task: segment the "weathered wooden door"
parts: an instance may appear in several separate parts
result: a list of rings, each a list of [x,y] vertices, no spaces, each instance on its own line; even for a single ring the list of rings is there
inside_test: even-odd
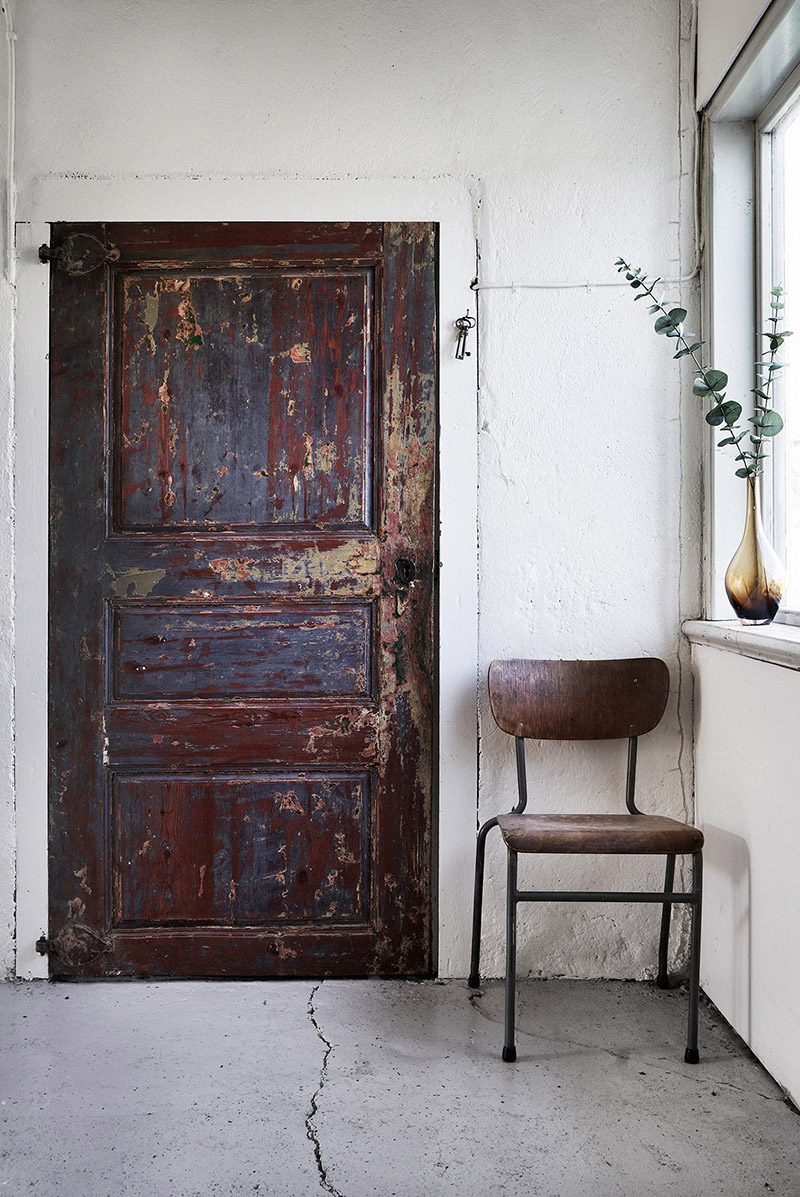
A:
[[[50,956],[53,975],[219,976],[425,974],[431,969],[431,829],[433,737],[436,391],[435,314],[436,232],[431,224],[112,224],[54,226],[51,250]]]

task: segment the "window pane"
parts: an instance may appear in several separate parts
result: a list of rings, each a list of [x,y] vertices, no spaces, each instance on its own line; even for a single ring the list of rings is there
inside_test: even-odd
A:
[[[786,291],[787,327],[796,333],[781,346],[780,359],[790,364],[783,379],[786,426],[785,439],[787,500],[786,507],[786,560],[788,584],[785,605],[787,609],[800,610],[800,109],[796,109],[782,128],[784,197],[783,208],[783,234],[784,266],[782,282]]]

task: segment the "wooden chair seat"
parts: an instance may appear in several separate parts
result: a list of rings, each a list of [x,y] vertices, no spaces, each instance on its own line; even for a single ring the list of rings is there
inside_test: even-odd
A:
[[[497,821],[504,841],[508,848],[520,853],[673,854],[694,853],[703,847],[704,837],[698,828],[667,817],[642,814],[631,815],[589,814],[518,814],[508,813],[499,815]]]

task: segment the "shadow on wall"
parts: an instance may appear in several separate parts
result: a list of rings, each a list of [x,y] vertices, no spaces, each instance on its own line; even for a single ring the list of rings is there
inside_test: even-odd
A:
[[[462,787],[455,793],[448,793],[447,781],[440,785],[434,801],[433,822],[434,849],[432,854],[434,907],[433,911],[435,972],[442,977],[467,977],[471,929],[474,847],[478,814],[476,805],[475,778],[473,773],[471,783]],[[440,765],[439,784],[443,779],[441,769],[447,752],[459,758],[457,764],[466,765],[464,755],[475,749],[476,703],[476,686],[473,682],[459,687],[448,707],[447,718],[452,730],[457,728],[457,737],[448,736],[451,748],[439,741]],[[447,942],[444,955],[440,955],[440,937],[444,927]]]
[[[731,1010],[736,1013],[736,1025],[745,1039],[750,1040],[751,1030],[752,965],[751,874],[750,850],[745,839],[713,824],[704,823],[703,830],[706,838],[704,852],[707,879],[704,920],[711,927],[717,952],[722,952],[731,963],[728,998]]]

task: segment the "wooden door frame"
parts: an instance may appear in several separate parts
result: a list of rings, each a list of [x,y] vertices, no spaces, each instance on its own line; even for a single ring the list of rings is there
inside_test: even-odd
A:
[[[47,930],[47,622],[49,501],[46,469],[48,437],[49,270],[38,259],[38,246],[49,239],[49,225],[59,221],[210,220],[326,220],[437,221],[439,229],[440,578],[438,636],[438,808],[434,813],[434,954],[440,976],[465,976],[468,962],[469,911],[477,797],[477,719],[478,614],[477,485],[478,429],[476,414],[477,352],[473,341],[471,358],[455,361],[453,321],[476,303],[468,284],[475,271],[473,201],[466,188],[444,179],[423,183],[329,183],[266,181],[137,180],[117,183],[65,179],[51,181],[30,205],[20,205],[15,343],[16,513],[15,596],[15,745],[17,857],[16,976],[22,978],[48,977],[47,959],[36,954],[34,944]]]

